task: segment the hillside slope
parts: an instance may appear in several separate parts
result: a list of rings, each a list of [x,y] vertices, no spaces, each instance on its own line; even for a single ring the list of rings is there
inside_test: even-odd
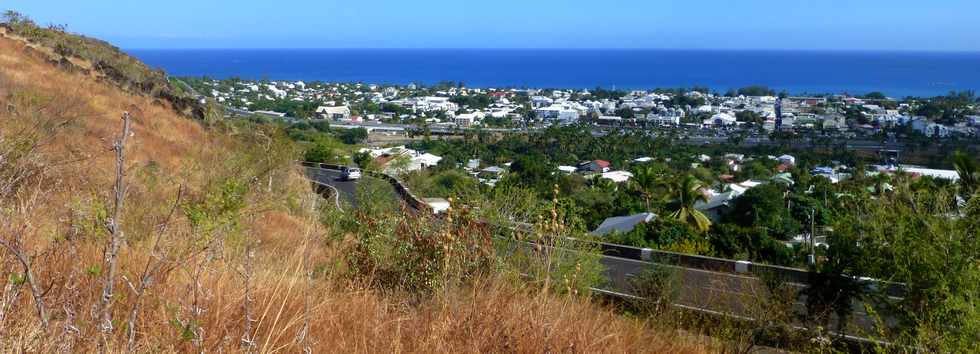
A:
[[[578,297],[552,295],[524,289],[493,277],[420,298],[367,285],[358,277],[341,276],[332,268],[343,261],[344,249],[329,241],[344,238],[320,224],[312,195],[293,162],[297,151],[276,127],[219,121],[206,124],[178,113],[174,102],[79,68],[99,66],[79,57],[72,57],[72,67],[52,58],[53,49],[5,31],[0,37],[0,275],[5,281],[0,290],[0,352],[93,352],[103,347],[110,352],[199,352],[203,351],[332,352],[701,352],[708,346],[699,340],[654,330],[646,324],[624,318]],[[130,112],[133,126],[125,147],[126,194],[118,222],[126,239],[120,248],[117,277],[112,277],[104,253],[109,246],[116,158],[111,148],[120,133],[122,112]],[[108,283],[115,287],[107,303],[102,296]],[[100,321],[106,308],[111,322]]]

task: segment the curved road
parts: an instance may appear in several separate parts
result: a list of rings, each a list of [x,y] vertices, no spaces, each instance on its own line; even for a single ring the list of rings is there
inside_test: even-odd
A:
[[[331,170],[313,167],[306,167],[306,173],[309,178],[315,182],[333,187],[339,193],[338,197],[343,200],[349,203],[353,208],[357,208],[356,197],[356,186],[357,180],[346,180],[341,176],[341,172],[336,170]]]

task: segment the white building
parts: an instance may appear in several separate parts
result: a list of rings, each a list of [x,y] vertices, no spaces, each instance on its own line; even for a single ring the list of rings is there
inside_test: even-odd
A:
[[[794,157],[790,155],[782,155],[777,158],[778,161],[782,164],[790,166],[794,166],[795,164],[795,157]]]
[[[467,128],[478,124],[478,119],[476,113],[467,113],[463,114],[460,114],[454,117],[454,123],[459,127],[463,128]]]
[[[680,123],[681,116],[675,115],[655,115],[651,114],[646,117],[648,122],[659,125],[679,125]]]
[[[326,119],[343,120],[349,119],[351,115],[351,109],[347,106],[331,107],[325,106],[321,106],[316,109],[315,113]]]
[[[452,112],[458,110],[458,106],[454,103],[449,101],[449,98],[445,97],[439,97],[432,96],[428,97],[424,97],[416,100],[414,108],[424,111],[439,111]]]
[[[287,96],[287,92],[278,88],[277,87],[272,85],[268,85],[268,87],[267,87],[269,90],[273,95],[274,96],[278,98],[284,98]]]
[[[702,122],[706,126],[728,126],[736,124],[736,117],[730,114],[726,113],[719,113]]]
[[[551,106],[553,103],[554,105],[554,100],[551,98],[540,96],[533,96],[535,97],[531,97],[531,101],[532,107],[536,107],[535,108]]]
[[[929,121],[925,119],[916,119],[911,122],[911,126],[913,130],[917,131],[928,137],[937,137],[944,138],[950,136],[950,132],[949,128],[944,125],[939,124]]]
[[[413,159],[413,160],[418,162],[421,166],[425,168],[434,167],[438,165],[438,164],[443,158],[439,156],[428,153],[423,154],[418,156]]]
[[[548,120],[554,120],[566,122],[574,121],[579,118],[580,112],[569,105],[565,104],[556,104],[549,106],[536,109],[535,112],[539,119]]]
[[[633,174],[627,171],[613,171],[609,172],[601,173],[601,178],[607,179],[612,181],[616,183],[624,183],[630,180],[633,176]]]

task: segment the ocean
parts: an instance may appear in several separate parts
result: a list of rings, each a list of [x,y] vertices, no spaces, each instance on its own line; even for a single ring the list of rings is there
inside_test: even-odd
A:
[[[862,94],[878,90],[892,97],[945,95],[951,91],[980,90],[980,52],[776,51],[667,50],[449,49],[163,49],[141,50],[126,50],[151,66],[166,70],[171,76],[208,76],[214,78],[239,77],[249,79],[294,80],[385,84],[434,83],[445,81],[463,82],[467,87],[568,88],[646,89],[703,86],[723,93],[728,89],[756,85],[763,85],[795,94],[836,93]]]

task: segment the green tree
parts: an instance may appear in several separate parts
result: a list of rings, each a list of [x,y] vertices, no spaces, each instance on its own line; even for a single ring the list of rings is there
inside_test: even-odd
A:
[[[898,302],[883,302],[883,315],[899,321],[886,334],[899,344],[913,346],[931,352],[977,352],[980,348],[980,300],[980,241],[980,198],[972,198],[962,213],[963,217],[952,218],[951,193],[937,192],[914,192],[900,184],[896,192],[875,199],[865,198],[855,202],[847,216],[837,218],[831,237],[845,237],[868,256],[857,257],[866,260],[857,271],[862,275],[905,284],[906,292]]]
[[[764,124],[765,120],[762,116],[755,112],[750,110],[745,110],[741,111],[737,111],[735,116],[737,121],[755,124]]]
[[[760,227],[766,229],[772,235],[784,240],[788,240],[797,234],[800,228],[799,222],[793,219],[784,199],[785,190],[779,185],[772,183],[768,183],[750,189],[736,199],[734,204],[726,219],[744,227]]]
[[[968,200],[977,192],[980,187],[980,170],[978,170],[976,160],[972,157],[961,151],[956,151],[953,156],[953,164],[959,176],[960,195],[964,200]]]
[[[339,163],[343,162],[343,158],[340,153],[340,144],[335,140],[325,137],[320,137],[314,142],[312,146],[307,149],[304,155],[304,160],[309,162],[332,163]]]
[[[367,169],[372,168],[371,164],[372,164],[374,160],[369,152],[358,152],[353,155],[353,162],[358,166],[363,169]]]
[[[312,128],[313,128],[320,132],[326,133],[330,131],[330,125],[328,121],[324,120],[318,120],[320,121],[316,121],[311,124]]]
[[[883,100],[888,98],[881,92],[873,91],[875,92],[871,92],[864,95],[863,98],[867,99],[878,100]]]
[[[674,219],[688,224],[702,232],[708,231],[711,225],[710,219],[694,206],[698,201],[707,202],[707,198],[702,191],[704,187],[703,183],[693,176],[688,175],[670,182],[669,190],[670,202],[667,207],[672,213],[668,216]]]
[[[368,137],[368,133],[366,129],[358,127],[359,128],[347,129],[343,130],[340,135],[340,139],[346,144],[352,145],[361,143],[365,141]]]
[[[773,96],[776,94],[775,91],[765,86],[749,86],[738,89],[737,94],[747,96]]]
[[[651,211],[651,200],[655,194],[657,188],[663,184],[662,172],[650,165],[644,165],[636,168],[633,172],[634,176],[630,181],[630,186],[643,198],[646,209],[647,212]]]

